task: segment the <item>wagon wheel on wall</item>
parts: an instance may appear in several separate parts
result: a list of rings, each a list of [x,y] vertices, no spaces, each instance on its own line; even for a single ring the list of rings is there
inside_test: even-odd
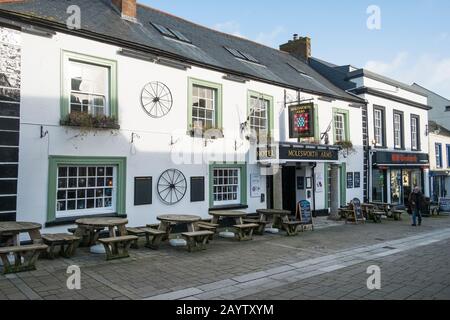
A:
[[[171,109],[173,104],[173,100],[171,92],[169,88],[164,84],[160,82],[152,82],[145,85],[142,91],[141,96],[141,104],[145,112],[150,116],[154,118],[160,118],[164,116],[169,113]]]
[[[184,175],[181,171],[174,169],[169,169],[162,173],[158,181],[157,188],[160,199],[167,205],[172,205],[177,203],[181,201],[184,197],[186,193],[187,189],[187,183],[186,179]]]

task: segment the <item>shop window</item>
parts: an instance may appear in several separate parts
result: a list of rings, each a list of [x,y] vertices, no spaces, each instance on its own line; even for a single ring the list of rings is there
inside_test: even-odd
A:
[[[245,164],[212,164],[210,167],[210,206],[213,207],[232,206],[247,205],[247,172]]]
[[[56,216],[58,218],[69,216],[77,216],[104,213],[114,213],[116,204],[116,192],[117,188],[116,183],[117,171],[115,166],[72,166],[58,165],[57,183]]]
[[[48,223],[56,219],[103,214],[123,214],[125,211],[125,172],[126,168],[125,159],[119,158],[51,157],[49,170],[48,209]]]

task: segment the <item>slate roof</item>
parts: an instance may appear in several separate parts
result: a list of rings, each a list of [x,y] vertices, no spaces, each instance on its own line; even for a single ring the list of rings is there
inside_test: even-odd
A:
[[[402,89],[419,95],[426,96],[423,92],[414,87],[365,69],[361,68],[354,68],[357,70],[352,70],[350,65],[339,66],[323,60],[315,58],[310,58],[309,65],[328,79],[335,85],[345,90],[356,88],[356,85],[349,80],[360,77],[366,77],[398,87]]]
[[[241,38],[213,30],[160,11],[140,4],[137,8],[137,19],[139,23],[135,23],[124,20],[119,15],[111,6],[110,0],[69,0],[65,1],[45,0],[25,0],[21,2],[0,4],[0,15],[16,19],[20,16],[27,21],[36,23],[44,22],[48,26],[63,28],[68,17],[66,10],[69,5],[77,5],[81,8],[82,20],[81,18],[82,29],[78,34],[94,34],[118,41],[118,45],[128,44],[135,46],[149,48],[156,51],[162,55],[167,54],[171,57],[191,63],[268,82],[272,82],[278,85],[347,100],[354,102],[364,103],[364,101],[346,92],[333,84],[305,63],[281,51]],[[167,39],[149,23],[156,23],[180,31],[191,40],[193,45]],[[225,46],[241,50],[250,54],[260,61],[262,65],[242,61],[235,58],[223,47]],[[296,70],[301,70],[304,74]]]
[[[419,85],[415,83],[411,86],[413,87],[417,90],[428,96],[428,104],[434,108],[435,109],[442,111],[446,111],[446,109],[450,108],[450,100],[438,94]]]
[[[450,130],[440,125],[434,121],[429,121],[429,130],[430,132],[434,132],[438,131],[440,135],[448,137],[450,137]]]

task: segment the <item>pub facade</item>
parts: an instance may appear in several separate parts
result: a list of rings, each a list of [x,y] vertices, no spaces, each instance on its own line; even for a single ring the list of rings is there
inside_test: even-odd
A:
[[[2,45],[9,54],[0,56],[2,67],[7,65],[8,74],[1,68],[0,115],[0,180],[0,220],[32,221],[42,224],[45,232],[64,232],[80,217],[111,216],[127,217],[131,226],[140,226],[157,222],[157,216],[165,213],[182,214],[191,213],[208,220],[210,210],[240,210],[252,213],[265,208],[294,208],[298,200],[315,202],[315,210],[329,212],[329,202],[336,202],[335,207],[363,194],[362,112],[365,102],[330,83],[305,63],[286,53],[237,37],[212,30],[137,3],[133,0],[126,0],[128,12],[122,12],[111,1],[73,0],[70,4],[79,6],[82,12],[96,12],[95,17],[83,16],[80,29],[71,29],[66,26],[68,4],[62,1],[29,0],[0,4]],[[274,146],[275,162],[269,159],[257,160],[256,149],[265,145]],[[353,142],[352,148],[341,148],[338,142]],[[273,155],[270,147],[265,156]]]

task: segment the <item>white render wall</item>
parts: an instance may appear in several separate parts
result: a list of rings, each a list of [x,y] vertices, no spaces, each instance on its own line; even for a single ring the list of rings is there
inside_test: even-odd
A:
[[[450,168],[449,164],[450,156],[447,152],[447,145],[450,146],[450,137],[445,136],[437,134],[430,132],[429,141],[430,168],[430,170],[446,170],[450,172]],[[436,157],[436,151],[435,144],[442,144],[442,160],[443,168],[437,168]]]
[[[118,47],[59,33],[51,39],[23,33],[21,125],[17,220],[38,222],[43,224],[47,222],[47,195],[49,156],[106,156],[127,158],[126,211],[131,226],[138,226],[156,222],[156,217],[161,214],[172,213],[195,214],[207,219],[209,206],[208,173],[209,166],[205,161],[199,164],[179,163],[180,158],[172,154],[210,153],[215,154],[220,158],[209,158],[210,161],[223,161],[226,154],[228,161],[249,161],[248,151],[249,143],[240,136],[239,124],[247,118],[247,89],[274,96],[275,141],[285,138],[285,128],[279,126],[279,120],[288,121],[284,109],[284,88],[253,81],[243,84],[222,79],[224,74],[196,67],[184,71],[140,60],[117,55]],[[114,60],[118,63],[119,122],[121,127],[114,135],[109,131],[101,131],[82,136],[79,130],[60,126],[61,58],[62,50]],[[205,145],[203,139],[193,139],[187,136],[188,77],[223,84],[223,122],[225,138]],[[168,207],[162,203],[156,191],[156,184],[161,172],[173,168],[180,169],[189,183],[190,176],[205,176],[205,202],[190,203],[190,188],[180,203]],[[361,110],[349,107],[349,103],[338,101],[331,103],[322,101],[314,97],[319,105],[319,118],[321,133],[325,130],[331,120],[333,107],[350,109],[352,139],[358,150],[347,166],[347,171],[360,171],[363,178]],[[161,81],[171,89],[174,102],[171,112],[161,119],[154,119],[146,115],[140,104],[140,94],[144,85],[153,81]],[[134,177],[153,176],[153,204],[146,206],[134,206]],[[259,172],[258,164],[249,164],[247,170],[247,185],[248,212],[253,212],[267,206],[258,198],[250,198],[250,174]],[[360,190],[350,190],[346,198],[363,197],[362,185]],[[40,138],[40,125],[49,133],[45,138]],[[317,198],[317,209],[323,208],[325,200]],[[51,228],[51,232],[65,231],[67,226]],[[261,184],[262,193],[265,193],[266,180],[262,177]],[[130,144],[132,133],[139,135],[134,144]],[[240,154],[242,158],[236,158],[236,154]]]

